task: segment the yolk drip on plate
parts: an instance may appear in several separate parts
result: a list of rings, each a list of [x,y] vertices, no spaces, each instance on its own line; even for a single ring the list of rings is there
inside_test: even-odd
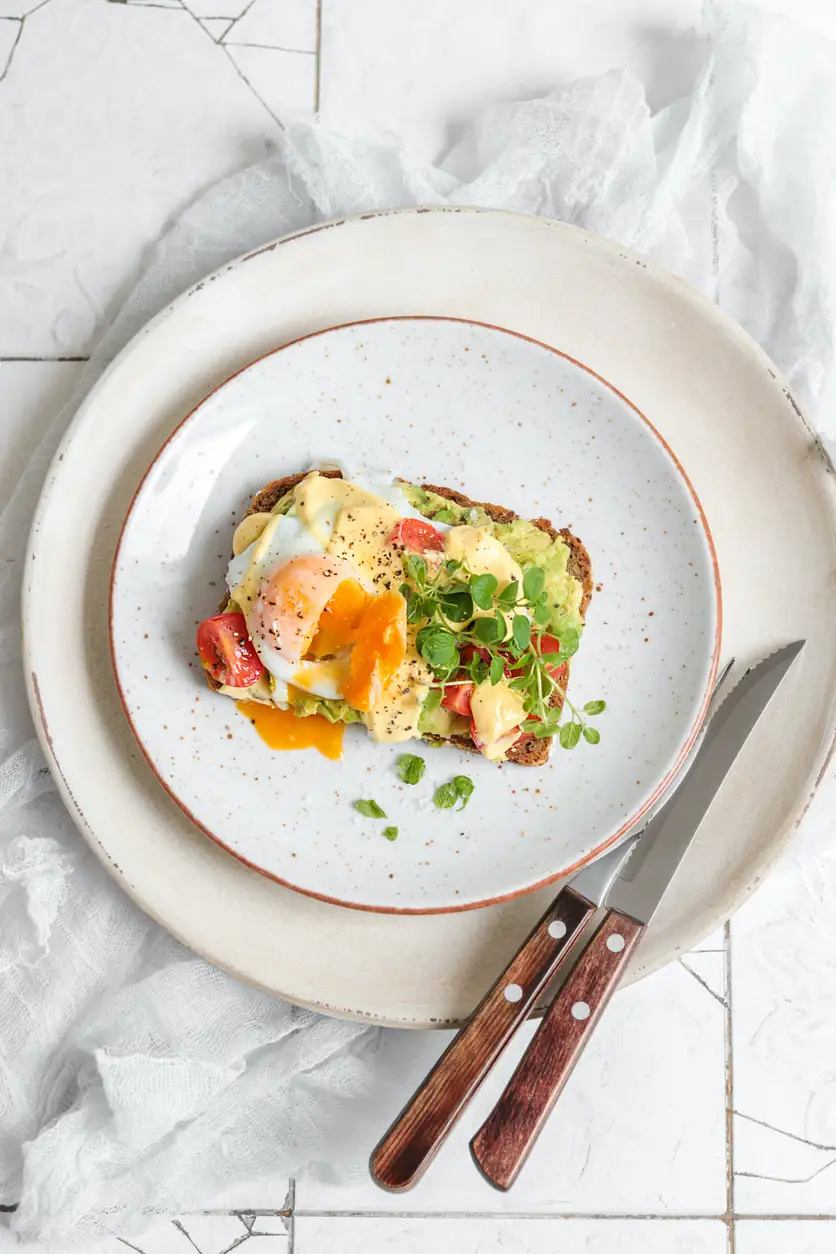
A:
[[[292,709],[283,709],[258,702],[241,701],[236,703],[239,712],[253,724],[260,737],[270,748],[278,750],[297,750],[315,748],[328,759],[339,760],[342,756],[344,724],[330,722],[320,714],[302,718],[296,717]]]

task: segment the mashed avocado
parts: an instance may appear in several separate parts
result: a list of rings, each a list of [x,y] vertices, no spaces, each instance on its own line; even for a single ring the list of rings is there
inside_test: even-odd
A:
[[[570,627],[580,632],[583,626],[580,610],[583,593],[582,584],[567,571],[570,550],[560,537],[554,540],[530,522],[522,519],[507,523],[495,523],[481,507],[461,506],[415,485],[409,485],[404,489],[409,503],[426,517],[455,525],[468,524],[485,530],[501,542],[524,572],[535,565],[543,569],[546,579],[545,585],[552,608],[550,629],[558,637],[562,628]]]
[[[362,714],[349,706],[344,701],[319,697],[312,694],[303,694],[295,698],[292,706],[295,716],[304,717],[315,714],[321,714],[331,723],[341,722],[346,723],[362,722]]]
[[[418,728],[421,735],[435,735],[446,739],[456,735],[470,735],[469,721],[457,715],[446,708],[440,706],[434,710],[428,711],[423,709],[419,717]]]
[[[294,503],[294,489],[292,489],[278,500],[270,512],[274,515],[286,515],[290,510]]]

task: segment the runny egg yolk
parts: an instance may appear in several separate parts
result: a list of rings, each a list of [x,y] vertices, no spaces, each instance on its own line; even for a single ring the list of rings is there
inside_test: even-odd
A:
[[[302,718],[296,717],[292,709],[285,709],[256,702],[241,701],[236,703],[238,709],[254,726],[261,739],[273,750],[296,750],[315,748],[328,759],[339,760],[342,756],[344,723],[331,723],[321,715],[313,715]]]
[[[309,652],[312,657],[317,659],[334,655],[353,642],[370,598],[359,582],[353,579],[345,579],[338,586],[319,619],[316,633],[311,642]]]
[[[352,568],[345,560],[329,555],[305,555],[292,558],[281,565],[264,585],[257,603],[251,633],[257,645],[261,642],[274,649],[291,663],[298,662],[308,649],[322,614],[340,583],[352,578]]]
[[[402,664],[406,655],[407,639],[406,601],[399,592],[388,591],[371,598],[356,631],[356,640],[351,655],[348,675],[344,687],[344,698],[350,706],[362,712],[369,712],[379,700],[385,688]]]

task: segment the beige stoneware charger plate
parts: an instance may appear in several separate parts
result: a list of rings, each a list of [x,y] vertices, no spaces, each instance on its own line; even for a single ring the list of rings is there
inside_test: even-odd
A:
[[[482,909],[439,914],[397,915],[345,909],[298,893],[248,869],[206,839],[159,787],[136,744],[120,705],[110,659],[107,610],[110,573],[122,524],[147,467],[183,418],[226,378],[278,346],[331,326],[381,317],[425,315],[470,319],[506,328],[557,348],[609,381],[647,417],[686,468],[712,527],[724,591],[723,654],[746,664],[794,638],[809,642],[769,721],[760,726],[716,800],[636,959],[635,978],[698,942],[737,906],[774,861],[806,806],[829,757],[834,736],[836,677],[836,506],[831,466],[770,361],[736,325],[671,274],[612,243],[543,219],[492,211],[439,209],[376,214],[311,228],[232,263],[167,308],[119,356],[82,406],[50,469],[33,529],[24,584],[24,642],[30,696],[40,735],[66,802],[85,837],[128,894],[179,938],[222,967],[301,1004],[340,1015],[402,1026],[448,1025],[465,1017],[543,908],[554,886]]]
[[[277,350],[229,379],[187,418],[155,458],[132,504],[119,545],[111,591],[112,650],[121,696],[141,748],[163,786],[205,833],[249,865],[287,885],[334,903],[367,909],[419,912],[481,907],[558,879],[598,854],[634,825],[677,769],[696,735],[714,683],[721,636],[720,590],[715,557],[700,506],[674,457],[651,426],[623,397],[571,359],[528,338],[469,321],[413,317],[357,323],[309,336]],[[573,527],[591,553],[596,587],[579,653],[573,660],[569,697],[577,706],[604,696],[608,709],[596,719],[601,743],[555,752],[541,768],[502,766],[452,748],[373,743],[362,727],[346,729],[342,761],[326,761],[316,752],[273,752],[226,698],[209,693],[195,655],[195,622],[216,612],[234,526],[265,482],[310,467],[312,452],[391,486],[394,470],[412,482],[443,482],[472,496]],[[475,785],[466,810],[438,811],[431,800],[437,787],[463,771]],[[404,785],[395,767],[405,748],[420,748],[427,768],[419,786]],[[383,840],[381,823],[359,815],[352,803],[371,794],[398,830],[397,841]],[[308,532],[301,543],[320,545]]]

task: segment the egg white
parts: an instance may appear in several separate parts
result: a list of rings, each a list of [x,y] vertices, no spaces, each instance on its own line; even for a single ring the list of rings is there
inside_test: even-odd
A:
[[[311,684],[305,683],[304,672],[315,664],[304,662],[290,664],[263,636],[255,612],[259,591],[275,569],[293,557],[323,554],[326,547],[293,515],[277,516],[269,525],[269,534],[263,534],[229,563],[226,580],[230,595],[240,604],[257,654],[274,680],[273,701],[284,706],[288,702],[287,685],[292,683],[322,697],[338,699],[342,696],[342,683],[321,668]]]
[[[324,554],[325,546],[312,535],[296,516],[290,514],[275,517],[260,536],[229,563],[226,580],[230,595],[234,597],[236,590],[246,581],[254,585],[263,583],[279,565],[297,556]],[[246,617],[247,606],[241,605]]]

